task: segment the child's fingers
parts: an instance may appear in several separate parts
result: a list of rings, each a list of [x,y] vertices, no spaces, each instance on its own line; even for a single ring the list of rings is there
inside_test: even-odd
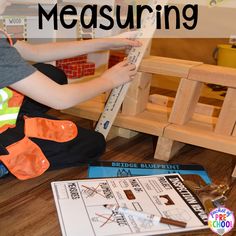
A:
[[[124,41],[127,46],[134,47],[138,47],[142,46],[142,43],[140,41],[136,40],[125,39],[125,41]]]
[[[127,69],[130,71],[136,70],[136,65],[132,64],[128,64]]]
[[[129,76],[132,77],[136,75],[137,73],[137,71],[135,70],[133,70],[129,72]]]
[[[117,64],[117,66],[121,66],[122,67],[130,65],[129,64],[128,60],[126,58],[125,60]]]

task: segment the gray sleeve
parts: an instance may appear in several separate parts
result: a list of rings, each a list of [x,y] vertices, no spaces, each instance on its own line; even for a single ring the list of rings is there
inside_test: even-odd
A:
[[[8,45],[7,43],[2,40],[0,40],[0,88],[6,87],[29,76],[34,73],[36,69],[25,61],[24,60],[20,55],[15,48]]]

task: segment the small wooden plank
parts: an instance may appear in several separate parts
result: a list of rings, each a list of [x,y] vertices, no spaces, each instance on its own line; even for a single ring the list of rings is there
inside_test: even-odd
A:
[[[216,134],[214,131],[214,126],[209,124],[207,124],[200,122],[192,121],[185,125],[184,126],[172,124],[168,126],[165,130],[164,135],[164,137],[181,142],[214,150],[227,153],[230,154],[236,155],[236,137]]]
[[[236,69],[232,68],[217,66],[213,65],[201,64],[203,65],[196,66],[191,68],[189,74],[188,79],[198,81],[202,81],[200,82],[215,84],[230,87],[236,88]]]
[[[211,105],[202,103],[198,103],[196,106],[195,113],[196,113],[212,117],[218,117],[220,113],[221,108],[218,106]]]
[[[228,90],[225,98],[224,101],[217,124],[216,123],[215,133],[225,135],[230,135],[234,134],[235,125],[236,121],[236,89],[230,88]]]
[[[197,104],[200,97],[201,89],[203,84],[197,81],[193,81],[185,79],[181,79],[181,80],[176,96],[175,100],[169,120],[170,124],[171,123],[182,125],[188,122],[191,118],[192,117]]]
[[[113,126],[112,127],[106,139],[106,141],[108,141],[113,139],[117,137],[121,137],[123,138],[130,139],[138,135],[139,133],[128,129],[124,129],[119,127]]]
[[[232,176],[234,178],[236,178],[236,165],[233,171]]]
[[[140,133],[131,130],[120,128],[119,127],[119,131],[118,133],[119,137],[124,137],[122,138],[130,139],[138,135]]]
[[[160,160],[168,162],[170,160],[174,157],[185,144],[180,142],[174,141],[165,137],[159,137],[158,140],[154,156],[154,158]]]
[[[135,116],[127,116],[120,113],[118,115],[114,123],[114,127],[115,126],[135,131],[154,135],[158,136],[163,134],[164,129],[168,124],[168,116],[166,113],[160,112],[156,112],[154,113],[152,112],[145,111]],[[96,121],[98,120],[104,108],[104,104],[97,103],[96,107],[96,102],[92,101],[90,101],[74,107],[66,110],[62,111],[64,113],[83,118]]]
[[[196,106],[195,113],[208,116],[217,117],[219,116],[221,108],[219,106],[215,106],[207,104],[202,103],[198,103]],[[153,94],[149,96],[149,99],[150,103],[159,105],[160,106],[168,107],[172,107],[174,103],[174,98],[172,97],[167,96],[158,94]]]
[[[119,128],[114,126],[112,126],[110,131],[106,139],[106,141],[112,140],[113,139],[119,136]]]
[[[129,89],[122,106],[122,114],[126,115],[130,115],[133,116],[142,112],[145,110],[148,100],[150,92],[151,80],[152,76],[151,74],[143,73],[138,72],[136,77],[132,83]]]
[[[149,102],[162,106],[168,107],[172,107],[174,102],[174,98],[172,97],[167,96],[158,94],[153,94],[149,96]]]
[[[163,57],[150,56],[145,58],[144,58],[139,68],[139,71],[148,73],[164,75],[181,77],[182,78],[186,78],[188,75],[191,68],[202,64],[202,62],[196,62],[184,60],[175,59]]]
[[[236,137],[236,123],[235,125],[233,133],[233,136]]]

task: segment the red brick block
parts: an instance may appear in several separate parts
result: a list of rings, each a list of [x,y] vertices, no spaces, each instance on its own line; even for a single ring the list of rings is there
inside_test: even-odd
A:
[[[90,62],[86,62],[88,63],[84,63],[82,66],[83,68],[83,76],[87,76],[94,75],[95,73],[95,63]]]
[[[63,65],[59,67],[65,72],[65,73],[68,78],[71,79],[79,78],[83,76],[83,69],[82,64],[66,64],[68,65]]]
[[[88,62],[87,61],[87,55],[83,55],[79,56],[71,58],[64,59],[56,61],[56,65],[59,66],[70,64],[74,64],[76,63],[80,64]]]
[[[108,66],[109,68],[115,65],[124,60],[124,59],[127,55],[126,56],[125,52],[111,52],[110,55]]]

